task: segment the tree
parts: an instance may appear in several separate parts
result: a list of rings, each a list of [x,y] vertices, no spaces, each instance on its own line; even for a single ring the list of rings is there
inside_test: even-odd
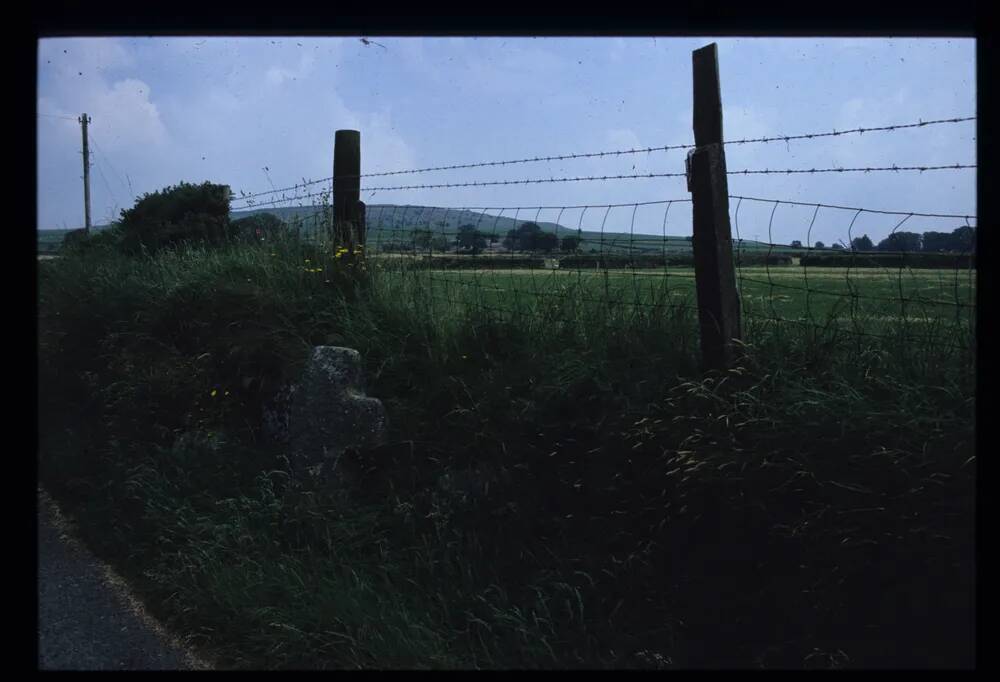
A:
[[[855,251],[870,251],[874,250],[874,246],[870,238],[866,234],[862,236],[851,240],[851,248]]]
[[[818,249],[822,249],[826,248],[824,243],[821,241],[817,241],[814,248]]]
[[[559,244],[558,238],[554,233],[548,232],[544,232],[544,233],[537,235],[535,242],[535,250],[540,250],[549,253],[558,248]]]
[[[123,236],[122,244],[127,251],[135,252],[144,247],[151,252],[174,245],[199,242],[220,245],[232,235],[229,215],[232,193],[229,186],[207,182],[197,185],[182,182],[176,186],[169,186],[157,192],[145,194],[137,200],[133,208],[121,211],[120,228]]]
[[[922,250],[929,252],[962,252],[975,251],[976,231],[974,227],[966,225],[955,229],[951,233],[937,232],[924,232],[922,238]]]
[[[836,243],[831,244],[831,249],[834,250],[845,250],[845,248],[843,244],[834,242]]]
[[[431,240],[429,247],[432,251],[447,252],[450,245],[448,239],[443,235],[435,235]]]
[[[790,245],[793,248],[802,248],[802,242],[798,240],[793,240]]]
[[[578,236],[572,235],[574,236],[567,236],[562,239],[561,245],[561,249],[563,252],[570,253],[577,251],[583,240]]]
[[[537,223],[531,222],[524,222],[515,230],[510,230],[504,240],[503,245],[511,251],[517,250],[528,251],[533,251],[539,249],[538,242],[539,236],[543,234],[543,230]]]
[[[922,240],[923,251],[928,252],[942,252],[951,250],[950,248],[952,239],[952,235],[948,233],[932,231],[923,233]]]
[[[420,249],[426,249],[430,248],[433,232],[429,229],[417,229],[412,231],[412,236],[414,247]]]
[[[976,244],[976,228],[966,225],[955,229],[952,233],[952,250],[960,252],[974,252]]]
[[[487,245],[485,235],[478,230],[471,224],[459,226],[456,242],[459,249],[471,251],[474,256],[482,251]]]
[[[880,241],[877,247],[878,251],[903,252],[913,252],[920,251],[922,246],[921,235],[917,233],[904,231],[891,233],[887,238]]]

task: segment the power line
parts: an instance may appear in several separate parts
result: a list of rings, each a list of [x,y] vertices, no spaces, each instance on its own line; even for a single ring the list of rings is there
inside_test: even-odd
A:
[[[117,209],[119,203],[104,174],[100,163],[95,162],[95,166],[97,167],[103,183],[108,191]]]
[[[132,198],[134,200],[135,196],[133,192],[130,191],[130,189],[126,189],[126,185],[120,173],[117,172],[107,155],[100,147],[93,135],[92,131],[90,131],[90,140],[94,143],[95,148],[102,157],[109,168],[116,176],[122,186]]]

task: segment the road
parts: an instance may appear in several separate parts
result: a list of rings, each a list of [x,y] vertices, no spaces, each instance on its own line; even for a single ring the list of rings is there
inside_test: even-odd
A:
[[[38,668],[42,670],[178,670],[211,669],[210,665],[198,659],[167,634],[144,610],[140,602],[131,594],[123,581],[71,536],[71,530],[48,495],[38,490]]]

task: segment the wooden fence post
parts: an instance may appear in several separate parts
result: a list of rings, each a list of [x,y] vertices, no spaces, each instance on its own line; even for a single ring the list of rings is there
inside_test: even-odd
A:
[[[724,150],[722,142],[722,112],[716,43],[693,51],[693,123],[696,147],[688,154],[688,188],[692,195],[693,223],[693,249],[703,368],[707,370],[729,368],[737,357],[741,335],[740,302],[736,284],[728,201],[728,188]]]
[[[360,132],[355,130],[337,130],[335,134],[334,164],[333,171],[333,212],[332,221],[334,246],[348,248],[347,257],[352,258],[358,248],[364,246],[366,233],[364,204],[360,200]]]

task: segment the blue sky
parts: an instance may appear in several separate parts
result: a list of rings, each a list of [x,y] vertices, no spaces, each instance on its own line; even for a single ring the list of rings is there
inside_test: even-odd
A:
[[[90,115],[92,221],[106,223],[142,194],[179,182],[217,181],[249,194],[332,175],[333,131],[344,128],[362,131],[362,173],[479,162],[691,143],[691,51],[711,42],[718,42],[725,139],[824,132],[976,115],[975,40],[969,39],[780,38],[432,38],[371,36],[368,45],[357,38],[73,38],[40,40],[38,54],[38,225],[42,228],[76,227],[83,224],[80,112]],[[729,176],[729,194],[905,212],[976,214],[976,169],[923,172]],[[976,164],[976,121],[866,134],[726,147],[729,170]],[[514,207],[594,205],[689,199],[684,177],[503,186],[363,192],[366,203],[418,204],[459,208]],[[777,242],[845,241],[864,232],[880,240],[906,216],[860,215],[852,226],[853,212],[795,207],[763,203],[731,202],[741,237]],[[660,152],[363,179],[364,187],[684,171],[685,149]],[[518,218],[562,221],[562,225],[663,234],[664,204],[633,209],[517,210]],[[671,235],[691,234],[689,203],[672,204],[664,228]],[[912,217],[899,230],[952,230],[965,220]]]

